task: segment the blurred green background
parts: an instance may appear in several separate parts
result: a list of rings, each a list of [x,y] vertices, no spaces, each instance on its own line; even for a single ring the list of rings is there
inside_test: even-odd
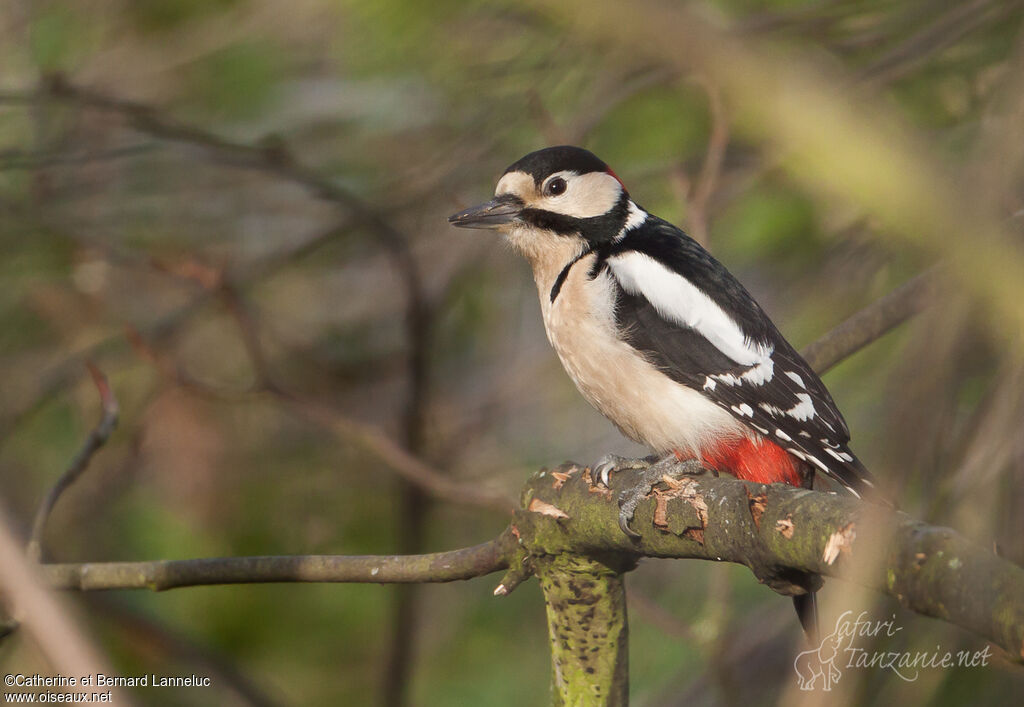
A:
[[[706,72],[684,72],[630,41],[609,42],[538,12],[539,3],[389,0],[95,0],[91,2],[7,0],[0,9],[0,498],[26,535],[35,507],[96,422],[99,403],[83,363],[91,359],[109,376],[122,407],[122,426],[53,512],[44,544],[54,561],[129,560],[255,554],[424,552],[474,545],[500,533],[508,519],[495,511],[430,499],[410,489],[360,440],[310,418],[309,405],[369,425],[459,482],[512,495],[539,466],[640,452],[579,397],[546,342],[528,267],[487,233],[452,230],[445,216],[486,198],[504,167],[535,148],[568,142],[584,145],[613,166],[639,204],[688,230],[743,280],[797,348],[931,265],[943,247],[891,237],[872,211],[842,194],[822,194],[793,176],[778,145],[744,119],[744,108]],[[490,578],[407,590],[377,586],[237,586],[73,597],[83,624],[121,671],[212,675],[212,689],[133,692],[140,705],[513,705],[546,703],[549,673],[543,606],[535,582],[498,601]],[[695,5],[770,64],[824,66],[867,112],[896,116],[967,196],[1020,233],[1024,110],[1024,3],[1010,2],[734,0]],[[927,313],[844,362],[825,378],[849,423],[857,452],[916,518],[955,528],[1016,562],[1024,561],[1024,450],[1021,357],[953,285]],[[630,576],[631,688],[634,705],[773,704],[797,699],[791,659],[804,646],[789,602],[759,585],[745,568],[649,560]],[[836,691],[810,697],[834,704],[1009,704],[1024,691],[1021,670],[999,657],[986,668],[924,671],[914,683],[878,669],[848,671]],[[878,650],[981,650],[982,640],[870,596],[872,615],[904,627]],[[0,643],[3,672],[49,671],[30,639],[19,632]],[[830,581],[824,599],[840,599],[850,587]],[[828,604],[823,624],[833,623],[841,603]]]

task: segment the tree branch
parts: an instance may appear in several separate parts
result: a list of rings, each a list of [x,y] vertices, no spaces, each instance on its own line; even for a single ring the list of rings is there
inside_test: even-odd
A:
[[[729,121],[719,88],[708,76],[699,75],[696,80],[704,89],[707,95],[711,122],[711,127],[704,159],[692,191],[688,206],[689,212],[687,220],[693,238],[707,247],[709,240],[709,203],[716,189],[729,143]]]
[[[99,422],[89,435],[69,466],[49,491],[35,514],[27,551],[30,558],[38,562],[42,557],[42,540],[46,523],[53,508],[65,490],[71,486],[87,468],[94,454],[105,444],[118,422],[119,408],[118,402],[105,375],[93,363],[87,363],[87,368],[98,391],[102,406],[102,414]]]
[[[616,472],[609,492],[594,483],[588,470],[568,463],[554,473],[542,471],[532,477],[523,492],[524,510],[517,511],[514,524],[521,538],[521,555],[510,566],[529,565],[531,557],[567,553],[606,558],[688,558],[730,562],[747,565],[759,580],[784,595],[804,592],[795,575],[805,573],[843,578],[892,596],[907,609],[961,626],[1003,647],[1017,660],[1024,659],[1024,570],[946,528],[928,525],[899,512],[868,504],[853,498],[795,488],[782,484],[764,485],[708,475],[667,482],[667,490],[657,490],[638,508],[632,527],[643,535],[636,543],[618,529],[617,492],[638,482],[637,471]]]
[[[801,351],[801,355],[816,372],[822,374],[850,356],[917,314],[927,306],[936,288],[937,270],[933,268],[920,274],[890,293],[860,310]]]
[[[230,557],[140,562],[111,562],[43,565],[41,570],[53,588],[88,591],[118,589],[147,589],[158,591],[191,586],[264,583],[413,583],[446,582],[474,578],[506,568],[517,542],[509,530],[496,539],[476,546],[447,552],[401,556],[351,556],[329,555]]]
[[[596,486],[588,469],[568,463],[553,472],[541,471],[529,479],[513,524],[496,540],[462,550],[414,556],[296,556],[217,558],[189,560],[42,565],[43,576],[56,588],[87,590],[143,588],[158,590],[197,585],[279,582],[353,582],[376,583],[441,582],[465,579],[509,569],[495,594],[506,594],[554,555],[570,555],[593,559],[620,572],[630,570],[641,557],[704,559],[745,564],[763,584],[782,594],[805,592],[798,578],[803,573],[844,578],[894,597],[907,609],[961,626],[1003,647],[1015,658],[1024,660],[1024,570],[948,529],[916,521],[905,514],[836,495],[775,484],[769,486],[709,475],[668,482],[639,506],[632,527],[643,535],[635,542],[619,530],[616,492],[638,482],[638,471],[620,471],[612,477],[613,489]]]

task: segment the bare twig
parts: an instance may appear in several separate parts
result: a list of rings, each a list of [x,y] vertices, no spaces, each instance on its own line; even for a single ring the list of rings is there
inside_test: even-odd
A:
[[[95,453],[104,445],[117,425],[119,413],[119,405],[106,377],[94,364],[87,363],[88,370],[98,391],[102,406],[102,413],[100,421],[90,434],[68,467],[49,491],[35,514],[28,547],[28,556],[37,562],[42,559],[42,538],[50,513],[64,491],[74,483],[86,469]]]
[[[937,272],[934,268],[915,277],[889,294],[874,302],[853,315],[816,341],[805,347],[801,354],[816,372],[823,373],[926,308],[934,292]]]
[[[1002,3],[992,13],[993,0],[974,0],[970,2],[952,4],[949,10],[942,14],[933,22],[897,45],[863,70],[860,75],[866,81],[878,84],[890,83],[904,77],[933,55],[945,49],[980,27],[992,22],[1014,9],[1014,3]]]
[[[705,245],[709,244],[708,221],[709,202],[715,191],[722,167],[729,140],[729,122],[719,89],[712,79],[699,74],[697,80],[707,93],[711,122],[711,130],[705,156],[688,204],[688,226],[694,239]]]
[[[240,557],[212,558],[142,562],[117,562],[43,565],[42,570],[52,587],[85,591],[117,589],[148,589],[157,591],[190,586],[288,582],[353,583],[410,583],[447,582],[474,578],[505,569],[516,546],[516,538],[508,530],[496,539],[479,545],[447,552],[401,556],[350,556],[328,555]]]
[[[376,426],[353,419],[331,407],[285,389],[271,379],[260,378],[251,390],[231,393],[211,388],[191,378],[167,357],[162,355],[137,332],[129,329],[129,335],[135,348],[143,358],[155,365],[161,374],[174,383],[197,393],[217,399],[237,400],[259,392],[265,392],[276,397],[295,413],[328,430],[340,439],[374,456],[411,485],[434,497],[460,505],[473,506],[495,510],[507,515],[514,511],[514,500],[500,491],[477,487],[474,482],[455,480],[393,440]],[[239,326],[248,330],[246,345],[252,355],[254,351],[263,359],[256,332],[250,321]]]
[[[280,389],[272,372],[259,337],[260,335],[254,315],[242,294],[230,281],[222,280],[219,285],[219,293],[226,308],[238,326],[243,342],[256,376],[256,389],[271,392],[276,392]]]
[[[76,380],[86,361],[109,357],[125,351],[125,344],[135,344],[120,334],[106,339],[48,369],[42,376],[35,393],[0,417],[0,444],[16,426],[43,403]],[[267,257],[233,280],[235,287],[245,289],[271,277],[295,261],[307,256],[326,244],[336,240],[349,230],[348,221],[339,221],[299,244]],[[187,321],[205,310],[206,306],[217,299],[215,289],[205,290],[187,303],[139,332],[141,338],[153,346],[170,337]],[[149,264],[155,266],[159,264],[149,260]]]
[[[582,144],[611,111],[643,91],[669,82],[677,76],[677,72],[662,66],[648,67],[625,76],[616,76],[611,79],[603,91],[578,111],[575,120],[563,130],[567,144]]]
[[[456,504],[487,508],[509,515],[515,507],[513,500],[503,493],[476,486],[463,481],[455,481],[397,444],[376,427],[349,418],[328,407],[309,401],[286,397],[292,408],[301,415],[316,422],[351,444],[363,449],[382,461],[404,479],[433,496]]]
[[[199,148],[215,160],[234,166],[262,171],[300,185],[319,198],[341,205],[361,224],[378,234],[389,249],[407,250],[408,238],[359,197],[336,181],[299,161],[285,142],[277,136],[255,144],[230,140],[197,126],[173,119],[147,104],[111,96],[72,84],[57,74],[43,81],[36,92],[27,94],[0,93],[0,102],[30,102],[43,98],[61,100],[92,109],[114,113],[122,117],[136,130],[158,138]],[[401,259],[403,270],[407,270],[408,263],[404,255]]]
[[[91,109],[110,112],[121,116],[136,130],[161,139],[198,148],[216,161],[242,168],[258,170],[299,185],[315,196],[342,206],[353,220],[376,234],[386,249],[400,274],[405,293],[406,317],[411,337],[418,336],[427,318],[425,290],[409,244],[409,238],[362,199],[336,181],[298,160],[285,141],[277,137],[254,144],[230,140],[200,127],[171,118],[150,105],[111,96],[72,84],[56,74],[46,80],[33,93],[0,92],[0,102],[18,102],[30,104],[42,98],[61,100]]]

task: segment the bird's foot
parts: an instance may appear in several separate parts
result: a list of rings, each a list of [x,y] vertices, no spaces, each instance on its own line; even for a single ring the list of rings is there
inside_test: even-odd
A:
[[[660,460],[656,455],[640,458],[633,458],[625,457],[614,454],[606,454],[593,465],[592,472],[597,482],[606,488],[610,488],[610,475],[617,471],[645,469]]]
[[[676,479],[689,475],[697,475],[705,473],[706,469],[700,461],[696,460],[679,461],[675,454],[671,454],[643,467],[638,484],[621,492],[618,501],[620,510],[619,517],[619,525],[623,532],[632,539],[638,539],[642,536],[630,527],[637,507],[651,492],[654,486],[663,480],[664,475]]]

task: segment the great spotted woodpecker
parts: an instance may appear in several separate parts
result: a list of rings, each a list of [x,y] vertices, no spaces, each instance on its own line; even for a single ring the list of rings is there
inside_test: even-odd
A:
[[[628,535],[636,536],[628,524],[637,505],[663,473],[687,459],[693,472],[705,468],[729,472],[742,480],[810,486],[817,470],[859,496],[873,488],[872,477],[848,447],[849,429],[824,385],[736,278],[701,246],[676,227],[637,206],[616,174],[592,153],[578,147],[562,146],[533,151],[509,167],[498,182],[494,200],[449,217],[454,226],[498,230],[532,265],[547,336],[582,395],[629,437],[651,448],[661,460],[645,463],[647,484],[620,497],[620,524]],[[609,455],[594,467],[606,484],[610,470],[641,464]],[[813,632],[813,593],[794,598],[806,630]]]

